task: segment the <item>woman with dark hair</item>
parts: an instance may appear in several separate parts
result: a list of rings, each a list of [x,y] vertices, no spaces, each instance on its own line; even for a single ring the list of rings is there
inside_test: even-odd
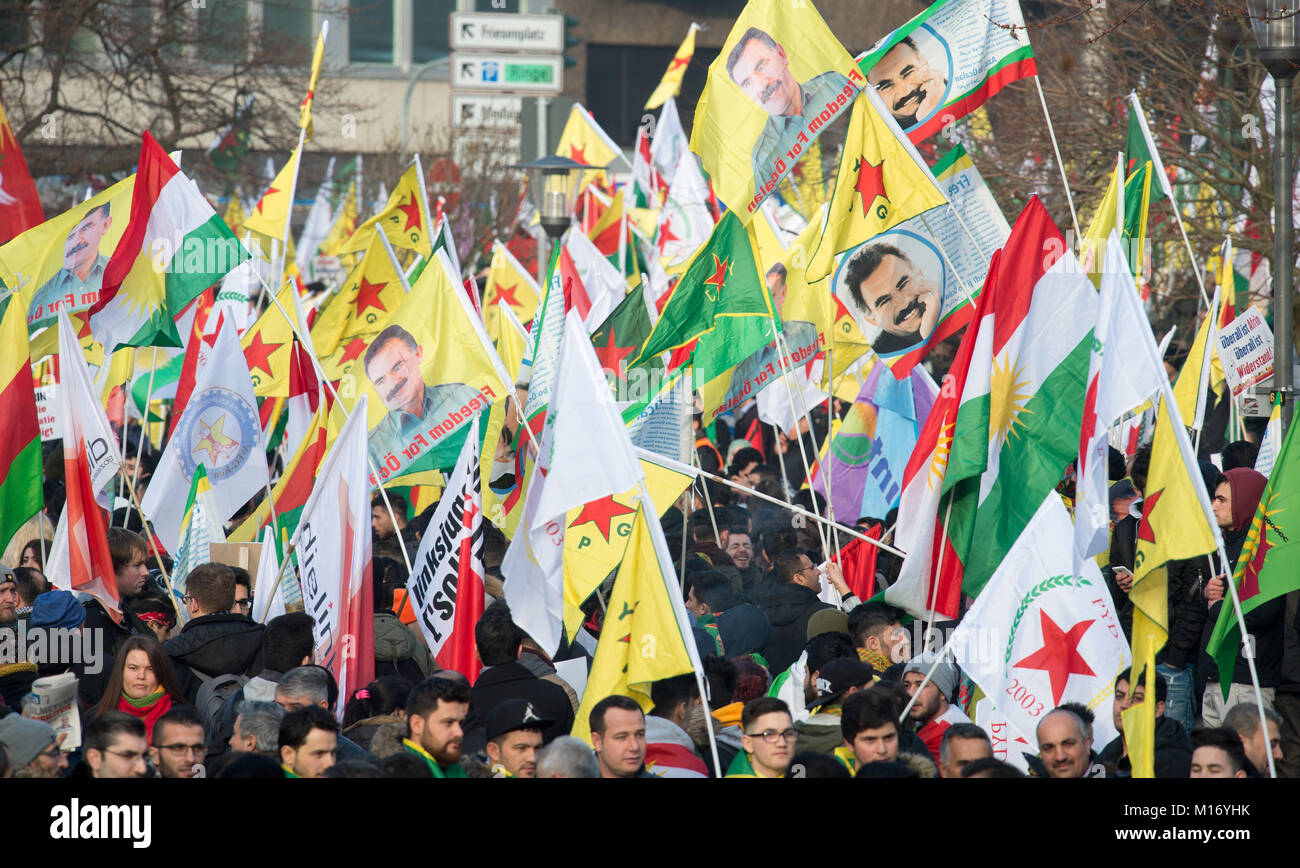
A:
[[[43,543],[40,537],[29,541],[23,548],[21,552],[19,566],[32,567],[38,570],[44,571],[44,555],[42,547]],[[50,544],[46,542],[44,545],[47,550]]]
[[[170,661],[159,643],[152,636],[134,635],[124,642],[116,656],[115,663],[103,696],[95,711],[96,715],[111,710],[119,710],[140,718],[146,726],[146,739],[151,741],[154,723],[174,705],[184,705],[186,701],[177,681]]]
[[[393,676],[384,676],[373,681],[365,687],[357,690],[344,708],[343,733],[368,751],[375,733],[385,724],[404,721],[406,700],[413,686],[406,679]]]

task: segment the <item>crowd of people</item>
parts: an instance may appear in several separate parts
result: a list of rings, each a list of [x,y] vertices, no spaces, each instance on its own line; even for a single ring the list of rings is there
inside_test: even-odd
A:
[[[0,662],[0,777],[1052,777],[1126,777],[1132,772],[1120,714],[1138,703],[1155,702],[1155,770],[1158,778],[1267,776],[1270,756],[1284,777],[1300,772],[1294,713],[1300,701],[1300,655],[1294,610],[1284,598],[1247,616],[1262,693],[1258,697],[1240,656],[1225,700],[1216,663],[1204,651],[1224,595],[1223,565],[1205,557],[1169,565],[1169,637],[1151,682],[1127,670],[1114,681],[1113,722],[1120,735],[1106,745],[1094,741],[1094,711],[1069,702],[1044,715],[1029,750],[1010,756],[972,716],[976,686],[950,661],[925,653],[919,626],[881,601],[858,599],[837,562],[827,559],[816,526],[747,490],[817,510],[822,504],[805,488],[794,440],[767,427],[767,436],[718,442],[700,430],[697,451],[704,469],[735,484],[697,482],[689,514],[674,506],[661,519],[679,572],[704,671],[654,682],[646,706],[630,695],[608,695],[587,706],[588,741],[572,737],[581,694],[557,672],[556,661],[593,655],[604,612],[597,595],[587,602],[583,627],[553,658],[516,624],[505,602],[500,564],[508,541],[487,524],[484,551],[488,604],[473,636],[483,669],[474,680],[440,667],[425,645],[406,595],[401,543],[413,551],[434,508],[413,517],[401,496],[390,494],[396,521],[378,498],[372,517],[375,681],[343,697],[330,671],[315,664],[314,619],[297,610],[258,624],[251,616],[256,589],[244,569],[211,562],[192,569],[179,602],[168,592],[145,536],[121,526],[108,532],[121,617],[92,597],[51,588],[42,570],[48,543],[19,540],[9,547],[18,563],[0,571],[0,648],[17,648],[21,656]],[[1112,453],[1114,528],[1106,573],[1125,631],[1131,627],[1129,592],[1148,455],[1141,449],[1130,463]],[[1254,469],[1251,443],[1225,447],[1218,465],[1201,462],[1230,560],[1239,553],[1265,481]],[[76,676],[77,730],[23,715],[35,679],[68,672]],[[42,628],[97,635],[98,659],[22,659],[19,635]],[[871,586],[885,588],[898,574],[900,559],[880,550]],[[890,541],[895,514],[858,521]],[[840,604],[822,602],[823,581],[839,590]],[[823,428],[801,432],[814,451],[826,433]]]

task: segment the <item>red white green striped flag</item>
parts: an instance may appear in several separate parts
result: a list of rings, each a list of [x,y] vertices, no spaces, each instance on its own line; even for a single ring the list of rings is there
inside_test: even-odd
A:
[[[923,12],[881,40],[858,59],[858,65],[913,143],[921,142],[944,127],[976,110],[1007,84],[1036,74],[1036,65],[1018,0],[937,0]]]
[[[5,420],[5,436],[0,439],[0,544],[7,544],[17,529],[43,507],[41,444],[33,381],[30,366],[28,337],[22,304],[7,304],[0,325],[0,418]]]

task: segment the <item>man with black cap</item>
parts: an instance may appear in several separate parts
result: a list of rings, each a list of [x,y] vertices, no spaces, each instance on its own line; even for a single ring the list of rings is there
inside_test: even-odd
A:
[[[17,619],[17,611],[19,600],[15,575],[8,567],[0,566],[0,626],[12,625]]]
[[[903,682],[909,696],[918,694],[909,712],[909,718],[917,725],[917,733],[936,762],[939,758],[943,734],[951,725],[972,722],[960,709],[948,700],[956,690],[957,674],[955,666],[945,657],[935,664],[929,682],[921,686],[935,661],[926,654],[919,654],[910,661],[904,669]]]
[[[488,712],[485,723],[487,741],[486,748],[492,778],[536,778],[537,754],[543,742],[542,731],[555,722],[540,716],[530,701],[523,699],[510,699],[498,704]]]
[[[807,706],[812,715],[804,720],[796,721],[795,728],[799,734],[799,750],[830,754],[843,743],[840,706],[844,699],[856,691],[870,686],[875,678],[872,667],[856,659],[842,657],[828,661],[817,673],[816,684],[817,695]]]
[[[14,778],[59,778],[67,766],[67,758],[59,749],[55,730],[48,723],[23,717],[14,712],[0,719],[0,748],[4,749],[14,769]]]

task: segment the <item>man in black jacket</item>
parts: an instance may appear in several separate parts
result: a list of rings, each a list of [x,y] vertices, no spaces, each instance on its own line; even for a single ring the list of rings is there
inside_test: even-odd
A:
[[[464,725],[463,753],[469,755],[485,748],[486,736],[484,725],[487,715],[496,705],[509,699],[524,699],[534,704],[538,716],[554,722],[543,730],[544,743],[548,744],[558,736],[568,734],[574,722],[574,710],[563,688],[539,677],[518,661],[525,633],[511,620],[508,608],[502,603],[495,603],[485,611],[475,628],[476,647],[484,668],[472,687],[469,709]]]
[[[145,592],[149,577],[148,558],[148,543],[144,537],[120,527],[109,527],[107,531],[107,538],[114,571],[122,618],[120,624],[112,618],[98,600],[90,599],[85,602],[86,618],[82,626],[84,630],[102,629],[105,649],[115,656],[118,649],[132,634],[152,635],[147,626],[128,610],[127,603]]]
[[[772,631],[764,656],[769,665],[769,671],[775,676],[785,671],[799,656],[806,642],[808,620],[814,612],[824,608],[834,608],[820,600],[813,588],[819,587],[820,581],[817,571],[810,558],[802,553],[786,552],[777,557],[774,566],[775,585],[771,593],[762,600],[761,606],[771,623]]]
[[[1154,777],[1184,779],[1189,777],[1192,751],[1188,733],[1179,722],[1166,715],[1168,687],[1163,677],[1157,672],[1155,679]],[[1104,763],[1113,765],[1122,777],[1131,776],[1131,767],[1121,717],[1122,712],[1146,700],[1143,673],[1139,672],[1136,683],[1130,682],[1130,670],[1126,669],[1117,677],[1114,688],[1113,717],[1114,723],[1120,734],[1101,750],[1098,758]]]
[[[186,594],[182,599],[191,617],[179,634],[166,642],[163,647],[175,666],[180,683],[191,705],[195,702],[204,679],[228,674],[250,676],[262,669],[262,634],[266,628],[243,615],[232,615],[229,610],[234,606],[235,576],[230,567],[215,563],[205,563],[192,570],[186,580]]]

